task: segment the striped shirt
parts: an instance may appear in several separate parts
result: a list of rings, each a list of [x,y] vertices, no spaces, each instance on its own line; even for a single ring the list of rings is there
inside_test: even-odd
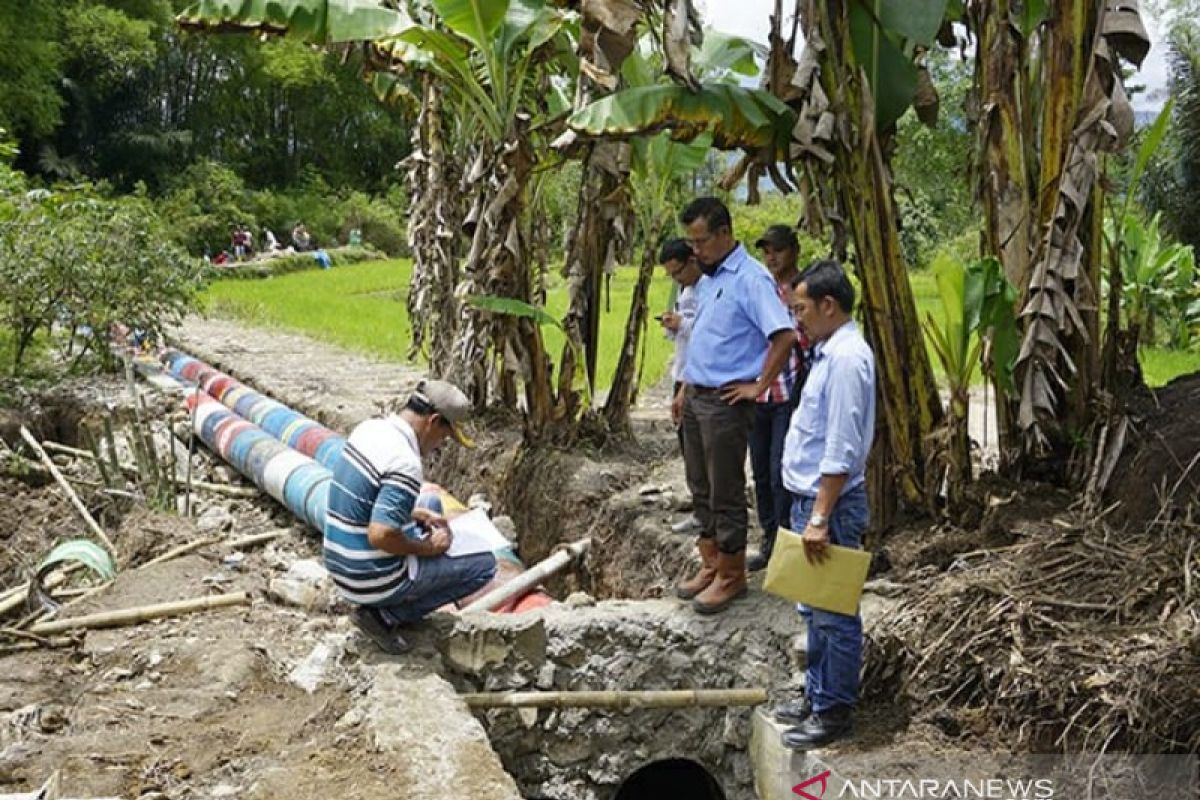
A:
[[[797,341],[790,354],[787,362],[764,392],[757,398],[757,402],[778,404],[791,401],[796,386],[796,382],[801,375],[804,358],[809,346],[807,336],[796,322]],[[790,306],[790,297],[792,290],[790,280],[776,285],[777,293],[785,306]]]
[[[418,570],[418,557],[395,555],[372,547],[368,539],[368,525],[373,522],[397,529],[414,538],[423,538],[425,532],[412,519],[412,511],[423,480],[423,470],[416,436],[410,425],[399,416],[365,420],[352,431],[340,459],[333,467],[324,531],[323,548],[325,565],[334,583],[348,600],[363,605],[385,605],[408,589]]]

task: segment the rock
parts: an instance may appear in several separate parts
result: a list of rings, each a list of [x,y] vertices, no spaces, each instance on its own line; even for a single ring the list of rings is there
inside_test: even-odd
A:
[[[510,516],[502,515],[492,519],[493,524],[507,540],[514,543],[517,542],[517,532],[515,523]]]
[[[469,498],[467,502],[468,509],[481,509],[490,515],[492,504],[484,493],[474,493]]]
[[[596,603],[595,599],[588,593],[581,591],[577,591],[572,593],[565,599],[564,604],[570,607],[578,608],[594,606]]]
[[[328,676],[331,669],[336,666],[344,650],[344,644],[348,634],[328,634],[288,675],[288,681],[310,693],[314,692],[321,684],[328,682]]]
[[[311,559],[303,559],[293,563],[284,575],[271,580],[268,587],[268,594],[280,602],[308,610],[323,606],[328,606],[332,595],[333,584],[323,566]]]
[[[206,533],[227,531],[231,529],[235,523],[235,518],[227,506],[220,505],[207,508],[199,517],[195,523],[198,530]]]
[[[638,488],[638,494],[644,497],[654,495],[662,494],[662,487],[654,484],[645,484]]]

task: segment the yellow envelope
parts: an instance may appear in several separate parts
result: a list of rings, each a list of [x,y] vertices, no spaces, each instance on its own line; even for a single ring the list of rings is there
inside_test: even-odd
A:
[[[768,566],[763,588],[770,593],[814,608],[847,615],[856,614],[872,556],[866,551],[834,545],[828,547],[828,558],[820,564],[810,563],[804,552],[802,536],[780,527]]]

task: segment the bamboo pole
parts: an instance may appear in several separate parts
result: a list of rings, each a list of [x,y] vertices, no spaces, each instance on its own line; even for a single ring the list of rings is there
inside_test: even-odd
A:
[[[474,611],[491,611],[511,599],[529,590],[546,578],[560,571],[589,550],[591,545],[591,538],[585,538],[566,545],[538,564],[517,577],[483,596],[462,609],[463,613]]]
[[[138,569],[142,569],[162,563],[173,559],[199,549],[207,545],[219,543],[224,538],[218,535],[198,539],[178,546],[138,566]]]
[[[108,537],[92,516],[68,482],[35,438],[23,424],[20,428],[20,435],[33,450],[64,492],[91,532],[104,544],[115,559],[117,555],[116,548]]]
[[[196,480],[191,480],[191,486],[218,494],[238,498],[250,498],[259,496],[261,492],[256,488],[214,483]],[[41,445],[47,450],[73,456],[94,462],[98,459],[94,453],[45,440]],[[139,469],[136,465],[123,463],[118,465],[123,472],[134,475],[139,475]]]
[[[604,709],[725,707],[762,705],[768,698],[766,688],[737,689],[645,690],[572,691],[471,693],[461,695],[469,708],[583,708]]]
[[[169,617],[239,605],[248,605],[251,599],[248,592],[236,592],[228,594],[163,603],[99,613],[72,618],[50,621],[33,626],[29,632],[41,635],[79,629],[90,629],[126,626],[165,617]]]
[[[262,543],[276,539],[285,535],[289,532],[285,530],[277,530],[263,533],[248,535],[244,537],[227,542],[226,546],[232,549],[239,549],[253,545]]]

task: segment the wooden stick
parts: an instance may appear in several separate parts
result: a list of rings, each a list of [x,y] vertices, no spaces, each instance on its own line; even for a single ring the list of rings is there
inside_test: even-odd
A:
[[[232,549],[239,549],[280,538],[289,532],[285,530],[274,531],[249,535],[241,538],[229,541],[224,545]]]
[[[20,435],[39,457],[43,464],[55,479],[67,497],[93,534],[101,540],[115,560],[117,556],[116,548],[103,530],[97,523],[63,475],[59,471],[45,451],[25,426],[21,425],[20,430]]]
[[[137,569],[143,569],[161,563],[168,561],[206,546],[220,542],[224,538],[218,535],[203,538],[192,541],[176,547],[140,565]]]
[[[198,382],[193,395],[193,401],[189,413],[189,439],[186,447],[187,459],[185,483],[184,516],[191,517],[191,499],[193,479],[192,473],[193,461],[193,449],[195,445],[195,420],[201,389]],[[174,440],[171,445],[174,446]]]
[[[585,538],[568,544],[529,570],[478,599],[462,609],[462,612],[481,611],[491,611],[511,599],[531,589],[547,577],[560,571],[587,552],[591,545],[591,538]]]
[[[269,532],[251,535],[237,539],[226,541],[223,537],[218,535],[199,539],[179,546],[138,566],[137,569],[141,569],[171,560],[209,545],[218,544],[230,549],[237,549],[272,540],[284,535],[285,531],[273,531]]]
[[[258,497],[261,493],[257,488],[214,483],[196,480],[191,480],[191,486],[215,493],[238,498]],[[41,444],[48,450],[65,454],[92,461],[96,461],[96,455],[88,451],[70,447],[55,442],[45,441]],[[139,472],[138,466],[131,464],[118,464],[119,468],[126,473],[138,476]]]
[[[248,605],[251,599],[248,592],[237,592],[228,594],[163,603],[46,622],[33,626],[29,631],[35,634],[47,634],[80,629],[90,629],[126,626],[165,617],[169,617],[239,605]]]
[[[0,657],[22,652],[36,650],[42,647],[49,647],[53,648],[64,647],[72,645],[75,640],[70,637],[57,637],[46,640],[47,644],[44,645],[40,643],[32,641],[25,641],[10,645],[4,646],[0,646]]]
[[[718,707],[751,706],[764,704],[768,697],[766,688],[739,689],[649,690],[518,692],[475,693],[460,695],[470,708],[592,708],[601,709]]]

